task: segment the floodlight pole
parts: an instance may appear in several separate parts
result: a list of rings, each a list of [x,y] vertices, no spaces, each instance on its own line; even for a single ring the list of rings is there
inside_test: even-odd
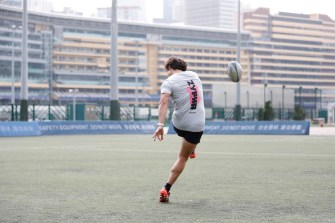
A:
[[[320,89],[320,110],[322,110],[322,89]]]
[[[317,115],[317,92],[318,88],[315,88],[315,119]]]
[[[266,95],[266,91],[267,83],[264,83],[264,106],[265,108],[266,100],[267,100]]]
[[[11,25],[13,26],[11,27],[13,32],[12,33],[12,55],[11,72],[11,121],[14,121],[15,119],[14,115],[15,97],[15,87],[14,83],[15,79],[15,60],[14,43],[16,26],[15,25]]]
[[[236,93],[236,100],[235,113],[234,111],[235,116],[235,120],[237,121],[241,120],[241,113],[240,96],[240,82],[237,82]],[[238,24],[237,41],[237,62],[241,63],[240,62],[240,49],[241,41],[240,24],[240,0],[238,0]]]
[[[27,44],[27,40],[28,34],[27,36],[28,24],[28,19],[27,4],[27,0],[23,0],[23,4],[22,23],[23,30],[22,35],[22,53],[21,74],[21,91],[20,112],[20,121],[28,121],[28,84],[27,86],[28,78],[28,66],[27,57],[28,53]]]
[[[117,13],[117,0],[112,0],[111,21],[111,38],[110,59],[110,73],[111,71],[110,80],[110,120],[120,120],[120,105],[118,99],[118,77],[117,56],[117,38],[118,34]]]
[[[285,114],[284,107],[285,109],[284,95],[284,91],[286,86],[284,84],[282,87],[282,118],[285,119]]]
[[[135,90],[135,103],[136,105],[134,106],[138,106],[139,102],[138,86],[138,82],[139,68],[138,69],[139,65],[139,59],[138,46],[138,42],[136,39],[135,42],[136,54],[135,52],[136,59],[136,63],[135,61],[136,69],[135,67],[136,72],[135,83],[136,81],[135,85],[136,83]]]
[[[301,103],[302,100],[301,99],[302,86],[300,86],[299,89],[299,106],[301,107],[302,106]]]

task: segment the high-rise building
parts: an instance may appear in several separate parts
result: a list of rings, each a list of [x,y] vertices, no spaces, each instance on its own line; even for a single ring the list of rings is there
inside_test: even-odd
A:
[[[147,21],[146,12],[146,0],[140,0],[136,1],[132,0],[121,0],[123,1],[118,1],[117,12],[117,16],[119,20],[134,21],[141,22],[145,22]],[[97,11],[96,16],[102,18],[111,18],[111,7],[106,7],[104,8],[98,8]]]
[[[68,90],[72,89],[78,89],[77,99],[82,102],[101,103],[107,103],[109,99],[110,83],[110,19],[89,18],[67,15],[60,15],[49,13],[29,12],[29,20],[30,24],[28,46],[29,50],[28,73],[29,100],[40,102],[52,101],[56,104],[64,104],[70,102],[73,96]],[[118,87],[121,104],[134,104],[137,98],[143,103],[156,105],[159,101],[159,87],[166,78],[166,72],[163,66],[165,59],[173,55],[184,58],[188,63],[188,68],[198,73],[203,82],[205,104],[210,107],[213,83],[227,81],[228,77],[225,73],[225,68],[228,63],[236,58],[236,32],[227,30],[199,27],[184,27],[158,24],[137,23],[125,21],[118,21],[118,70],[119,78]],[[15,82],[16,100],[19,100],[20,78],[20,56],[22,30],[12,30],[12,24],[19,25],[22,17],[21,10],[8,7],[0,7],[0,94],[3,101],[10,100],[12,82]],[[246,45],[250,34],[243,32],[242,37],[243,45],[241,55],[241,60],[246,72],[249,66]],[[13,81],[11,77],[11,63],[15,59],[15,76]],[[242,83],[247,83],[248,76],[244,75]]]
[[[153,22],[154,21],[156,23],[165,23],[169,24],[173,23],[182,22],[184,21],[184,0],[163,0],[163,18],[154,18]]]
[[[13,7],[22,7],[22,0],[0,0],[0,5],[5,5]]]
[[[117,11],[117,15],[119,20],[134,21],[143,21],[145,20],[145,16],[141,16],[141,8],[138,6],[118,6]],[[97,11],[97,17],[104,18],[111,18],[111,7],[106,7],[108,8],[98,8]]]
[[[335,103],[335,22],[325,15],[306,15],[282,12],[277,15],[271,15],[268,9],[259,9],[244,14],[244,28],[249,31],[241,31],[241,63],[245,72],[241,82],[242,90],[249,85],[267,92],[266,99],[276,98],[276,107],[289,99],[281,98],[289,91],[295,91],[295,103],[307,108],[320,109],[331,103]],[[69,93],[69,89],[79,89],[77,96],[78,101],[105,104],[109,102],[110,81],[110,52],[111,46],[110,19],[92,18],[37,12],[29,12],[28,59],[28,76],[29,100],[48,103],[52,101],[56,104],[70,103],[74,95]],[[228,78],[225,70],[228,63],[236,59],[237,31],[214,28],[189,26],[177,26],[158,24],[137,23],[125,21],[118,21],[118,68],[119,80],[118,87],[121,104],[135,104],[137,99],[146,104],[157,104],[159,100],[159,86],[166,78],[166,72],[163,66],[165,59],[171,56],[183,57],[188,63],[188,68],[198,73],[203,83],[205,104],[210,107],[214,90],[213,85],[223,82],[235,86]],[[20,30],[22,10],[11,7],[0,6],[0,103],[9,103],[11,98],[11,85],[15,86],[16,102],[19,98],[21,70],[21,47],[22,30]],[[263,97],[257,97],[258,105],[263,104]],[[282,96],[277,97],[276,92],[282,92]],[[250,92],[241,92],[246,97]],[[241,100],[242,104],[248,100]]]
[[[238,0],[205,0],[207,1],[199,0],[185,0],[185,12],[184,21],[186,25],[198,26],[213,27],[228,29],[233,30],[231,29],[236,29],[237,25],[237,8]]]
[[[243,25],[245,30],[249,30],[253,39],[251,48],[249,53],[251,66],[250,71],[250,77],[251,85],[266,86],[273,86],[282,87],[283,91],[288,88],[297,90],[297,101],[302,102],[301,106],[312,108],[317,108],[328,101],[334,100],[335,94],[335,79],[334,75],[335,71],[335,23],[331,18],[326,15],[318,14],[301,14],[282,12],[276,15],[271,15],[269,8],[259,8],[252,11],[244,13]],[[327,95],[322,102],[320,94]]]
[[[31,0],[27,1],[29,11],[30,10],[35,11],[52,12],[53,10],[53,5],[51,1],[47,0]],[[0,4],[15,7],[22,8],[22,0],[0,0]]]
[[[173,5],[175,0],[164,0],[163,3],[163,19],[167,20],[165,21],[169,21],[172,22],[173,20]]]
[[[53,10],[53,5],[51,1],[47,0],[29,0],[27,1],[28,5],[28,9],[30,10],[37,11],[48,12],[52,12]]]
[[[184,0],[174,0],[174,2],[172,8],[172,17],[173,21],[178,22],[182,22],[183,24],[184,20],[185,9],[184,6]]]
[[[64,7],[62,11],[54,11],[54,13],[61,14],[69,15],[78,16],[83,16],[83,12],[76,11],[74,10],[70,7]]]

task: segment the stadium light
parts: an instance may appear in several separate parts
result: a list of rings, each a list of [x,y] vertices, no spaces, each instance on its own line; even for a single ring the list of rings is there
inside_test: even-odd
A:
[[[286,118],[285,117],[284,104],[285,103],[284,100],[284,93],[285,85],[283,85],[282,88],[282,119]]]
[[[22,26],[16,26],[14,23],[11,27],[12,31],[12,49],[11,56],[12,54],[11,69],[11,121],[14,121],[15,119],[14,115],[15,97],[15,84],[14,86],[15,78],[15,51],[14,53],[15,44],[14,46],[15,34],[17,29],[22,29]]]
[[[267,85],[268,84],[264,83],[264,105],[265,107],[266,99],[266,89]]]
[[[320,89],[320,110],[322,110],[322,89]]]
[[[301,108],[301,98],[302,100],[301,96],[302,90],[302,86],[300,86],[299,89],[299,105]]]
[[[28,46],[27,41],[28,37],[27,32],[28,34],[28,19],[27,4],[27,0],[23,0],[23,4],[22,23],[23,28],[22,37],[22,52],[21,73],[21,91],[20,112],[20,120],[23,121],[28,121],[28,84],[27,86],[28,78],[28,63],[27,59],[28,55]]]
[[[120,120],[120,107],[118,93],[118,76],[117,55],[117,40],[118,34],[117,13],[117,0],[112,0],[111,21],[111,31],[110,29],[111,37],[110,59],[110,120]]]
[[[236,89],[236,93],[237,97],[236,98],[236,102],[234,114],[235,114],[235,119],[236,121],[240,121],[241,119],[241,113],[240,96],[240,82],[238,82],[237,85]],[[241,40],[240,25],[241,21],[240,23],[240,0],[238,0],[238,24],[237,41],[237,62],[241,63],[240,62],[240,50]]]
[[[138,69],[139,65],[139,58],[138,47],[139,41],[137,40],[135,40],[135,52],[136,50],[135,54],[136,58],[134,59],[136,60],[135,64],[136,68],[135,67],[136,72],[135,83],[136,81],[135,86],[136,84],[135,89],[135,103],[137,107],[139,102],[138,86],[138,82],[139,68]]]
[[[318,88],[315,88],[315,119],[317,115],[317,92]]]

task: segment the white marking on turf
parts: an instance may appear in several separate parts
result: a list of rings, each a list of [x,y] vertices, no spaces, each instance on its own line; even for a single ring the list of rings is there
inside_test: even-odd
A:
[[[21,150],[44,150],[46,151],[50,149],[57,150],[79,150],[84,151],[82,150],[91,151],[99,151],[122,152],[128,152],[135,153],[133,152],[155,153],[178,153],[178,151],[176,150],[154,150],[132,149],[114,149],[109,147],[111,146],[99,146],[99,148],[92,148],[92,146],[69,146],[63,147],[51,146],[47,146],[45,147],[27,147],[5,148],[1,148],[0,151]],[[335,154],[301,154],[291,153],[293,154],[287,153],[256,153],[234,152],[214,152],[202,151],[198,153],[200,154],[213,155],[222,155],[245,156],[284,156],[291,157],[289,156],[302,157],[335,157]]]

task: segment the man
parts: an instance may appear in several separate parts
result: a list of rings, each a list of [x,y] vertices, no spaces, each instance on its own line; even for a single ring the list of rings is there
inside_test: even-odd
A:
[[[189,157],[191,158],[195,158],[195,149],[202,136],[205,124],[205,114],[202,83],[197,74],[191,71],[187,71],[187,65],[185,61],[179,58],[171,57],[166,62],[165,67],[168,77],[161,85],[161,95],[159,105],[159,117],[157,129],[153,135],[153,139],[163,140],[164,130],[163,128],[168,108],[169,98],[171,95],[174,106],[174,110],[172,118],[173,127],[176,132],[182,139],[181,147],[177,161],[173,165],[167,182],[160,192],[160,202],[169,202],[170,189],[182,172]]]

